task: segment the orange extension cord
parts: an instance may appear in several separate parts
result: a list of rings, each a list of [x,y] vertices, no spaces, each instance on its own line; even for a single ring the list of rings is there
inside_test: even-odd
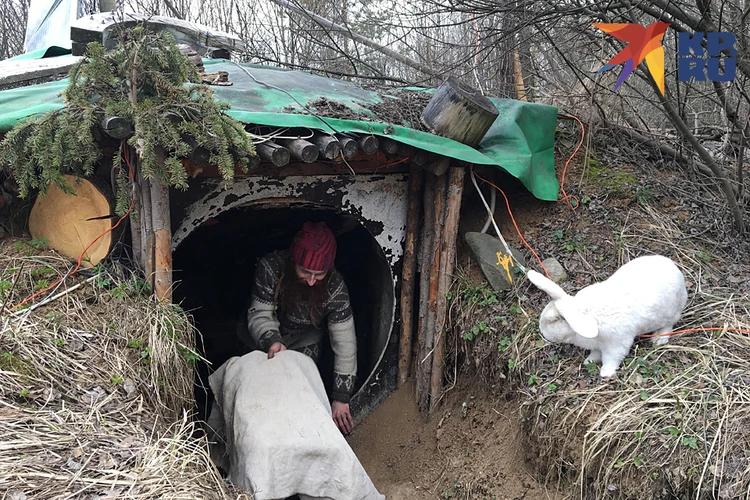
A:
[[[564,187],[566,171],[570,163],[581,147],[583,143],[585,135],[585,129],[584,125],[580,119],[572,115],[563,115],[575,120],[579,123],[581,130],[581,136],[578,144],[575,149],[569,157],[565,164],[562,172],[560,188],[563,197],[558,201],[565,201],[571,210],[576,210],[578,206],[578,201],[576,197],[567,194]],[[505,201],[507,210],[513,224],[520,238],[524,244],[532,253],[539,263],[546,276],[550,278],[549,274],[542,262],[540,258],[523,236],[518,226],[511,210],[508,198],[502,189],[480,176],[474,172],[475,176],[501,193]],[[574,204],[571,203],[571,199],[575,200]]]
[[[130,205],[126,213],[118,220],[116,224],[96,237],[81,253],[73,270],[49,286],[33,294],[9,309],[11,311],[20,307],[42,294],[45,293],[54,288],[67,278],[73,276],[80,269],[81,263],[87,251],[101,238],[118,227],[123,220],[129,215],[133,207],[135,199],[135,195],[132,196]],[[127,154],[126,143],[123,141],[124,158],[128,167],[131,184],[134,180],[134,173]]]
[[[574,156],[576,155],[583,143],[585,135],[585,127],[580,119],[572,115],[564,115],[577,121],[581,128],[581,137],[577,146],[566,162],[563,169],[561,177],[561,190],[562,196],[559,201],[565,201],[571,210],[575,210],[579,207],[578,199],[574,196],[568,195],[565,191],[565,177],[567,169]],[[690,328],[659,334],[644,334],[637,337],[640,338],[649,338],[699,332],[714,331],[729,331],[746,334],[750,334],[750,330],[735,328]],[[505,200],[507,209],[512,222],[520,238],[538,261],[548,278],[550,277],[543,265],[541,260],[537,254],[524,238],[516,222],[511,210],[508,199],[504,192],[498,187],[475,173],[474,175],[500,192]],[[571,199],[575,200],[572,205]]]

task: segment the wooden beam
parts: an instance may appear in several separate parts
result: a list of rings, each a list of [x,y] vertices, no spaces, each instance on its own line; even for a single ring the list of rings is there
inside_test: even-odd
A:
[[[414,296],[415,283],[414,278],[417,263],[416,252],[417,235],[420,221],[421,201],[422,171],[418,166],[412,165],[409,174],[408,200],[407,207],[406,234],[402,272],[400,304],[401,332],[399,354],[399,388],[407,381],[411,367],[412,351]]]
[[[104,116],[100,121],[100,126],[105,133],[112,138],[120,140],[128,138],[134,133],[132,126],[128,119],[118,116]]]
[[[305,163],[311,163],[318,159],[319,153],[318,147],[307,140],[298,138],[299,139],[277,139],[278,143],[288,149],[292,157]]]
[[[351,158],[356,155],[359,150],[358,142],[353,139],[342,134],[336,134],[337,139],[338,138],[342,152],[345,158]]]
[[[327,159],[333,159],[337,157],[341,154],[341,147],[338,139],[334,136],[330,135],[316,134],[311,141],[313,143],[317,146],[320,154]]]
[[[372,135],[367,135],[359,138],[358,143],[361,150],[367,155],[372,155],[377,152],[379,143],[378,138]]]
[[[420,239],[420,261],[419,266],[420,272],[419,291],[419,310],[417,334],[416,357],[414,361],[415,395],[416,402],[420,403],[428,390],[429,378],[426,382],[422,374],[424,353],[428,352],[426,336],[427,331],[430,272],[431,255],[434,227],[429,223],[435,208],[435,186],[437,177],[429,173],[424,176],[425,182],[423,193],[423,210],[424,214]]]
[[[442,229],[440,257],[440,271],[437,277],[438,285],[436,309],[435,333],[435,341],[433,353],[431,376],[430,403],[430,412],[435,408],[442,394],[444,375],[445,345],[447,330],[446,326],[447,306],[447,295],[451,288],[456,252],[456,245],[465,173],[465,169],[460,167],[451,168],[447,190],[446,210],[444,225]]]
[[[445,210],[445,196],[447,189],[447,176],[435,177],[434,204],[433,212],[426,215],[426,223],[430,224],[432,228],[431,247],[428,253],[427,266],[429,270],[426,317],[423,323],[424,331],[424,345],[420,346],[420,351],[418,355],[416,373],[416,379],[418,390],[418,397],[417,402],[421,410],[427,414],[430,407],[430,391],[433,351],[437,320],[437,305],[439,289],[438,284],[438,278],[440,270],[440,263],[443,221]]]
[[[77,56],[84,55],[86,46],[89,42],[96,41],[102,44],[108,50],[113,49],[117,43],[116,39],[118,27],[131,27],[142,23],[155,32],[168,31],[173,35],[177,44],[186,44],[190,46],[200,55],[204,55],[212,48],[222,48],[231,51],[240,51],[245,49],[245,44],[239,37],[202,25],[168,17],[114,12],[107,12],[97,14],[87,15],[73,22],[70,31],[73,55]]]
[[[48,81],[65,78],[72,67],[82,59],[82,57],[53,57],[33,60],[8,61],[0,61],[0,90],[29,85],[25,82],[44,81]]]
[[[382,151],[388,154],[397,154],[399,150],[399,143],[389,138],[380,138],[379,142],[379,146]]]
[[[154,291],[158,300],[168,303],[172,303],[172,286],[171,219],[169,197],[169,188],[160,178],[156,177],[150,180],[150,187],[152,206],[152,218],[154,245]]]
[[[289,150],[272,142],[267,141],[265,142],[255,144],[256,152],[262,160],[272,163],[276,167],[281,167],[288,164],[292,158]]]

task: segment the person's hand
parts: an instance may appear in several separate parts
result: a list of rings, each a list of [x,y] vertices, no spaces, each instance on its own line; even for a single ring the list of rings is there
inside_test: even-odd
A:
[[[352,431],[354,424],[350,411],[349,404],[337,401],[333,401],[331,406],[332,410],[332,417],[337,426],[343,434],[348,434]]]
[[[275,342],[269,347],[268,354],[268,359],[269,359],[273,358],[276,353],[287,350],[286,346],[280,342]]]

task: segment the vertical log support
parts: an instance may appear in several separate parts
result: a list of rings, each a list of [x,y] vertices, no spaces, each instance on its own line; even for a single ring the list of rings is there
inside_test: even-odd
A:
[[[142,173],[139,165],[137,177],[137,182],[138,186],[137,193],[141,200],[140,228],[141,238],[141,250],[140,257],[143,267],[145,278],[152,290],[154,289],[154,245],[153,228],[152,201],[150,185],[150,181],[142,176]]]
[[[433,228],[430,222],[434,211],[436,177],[429,173],[424,174],[425,182],[423,193],[423,211],[422,228],[420,238],[420,256],[419,309],[416,350],[414,366],[415,380],[415,401],[421,401],[422,393],[427,391],[421,378],[422,360],[424,353],[430,351],[426,347],[426,326],[428,314],[428,300],[430,277],[430,267],[433,236]]]
[[[152,217],[154,244],[154,289],[157,299],[168,303],[172,303],[172,282],[171,223],[169,197],[169,188],[160,178],[154,177],[150,182],[150,187],[152,206]]]
[[[406,235],[402,275],[400,306],[401,320],[401,332],[399,353],[399,387],[405,383],[409,376],[409,372],[411,368],[412,350],[413,299],[415,286],[414,279],[417,261],[416,254],[417,233],[419,226],[421,206],[421,199],[422,169],[412,163],[409,176],[408,199],[406,226]]]
[[[429,400],[430,390],[433,352],[437,319],[438,283],[442,238],[442,233],[445,210],[445,195],[447,188],[447,174],[436,178],[435,183],[435,193],[433,214],[426,214],[426,222],[432,226],[432,238],[427,262],[423,262],[423,269],[427,270],[429,274],[428,292],[426,314],[423,324],[424,332],[424,344],[420,350],[417,362],[417,382],[418,394],[417,403],[422,411],[428,412],[430,404]]]
[[[446,336],[447,296],[451,286],[456,254],[456,244],[465,173],[465,169],[461,167],[451,169],[449,176],[444,224],[441,238],[440,271],[438,277],[433,277],[438,283],[435,328],[434,332],[435,338],[432,362],[430,398],[430,410],[435,408],[442,394],[444,373],[445,345]]]

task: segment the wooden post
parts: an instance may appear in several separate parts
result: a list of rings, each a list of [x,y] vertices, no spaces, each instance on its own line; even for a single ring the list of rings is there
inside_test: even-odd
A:
[[[415,285],[414,278],[416,267],[416,239],[419,226],[421,205],[420,194],[422,179],[422,169],[413,163],[410,169],[409,180],[405,246],[403,262],[400,305],[401,321],[401,331],[399,355],[399,386],[403,385],[408,378],[411,365],[412,353],[413,298]]]
[[[514,84],[516,95],[518,100],[526,102],[527,100],[520,58],[519,52],[516,48],[513,52],[514,66]]]
[[[158,300],[171,303],[172,299],[172,281],[171,222],[169,196],[169,188],[160,178],[154,177],[150,183],[150,187],[152,207],[152,217],[154,244],[154,291]]]
[[[134,198],[133,203],[133,210],[130,214],[129,219],[131,238],[132,258],[138,269],[145,270],[145,264],[143,260],[143,247],[144,243],[142,239],[142,228],[143,212],[141,194],[140,190],[137,186],[135,190],[132,194]],[[129,154],[126,150],[125,154]]]
[[[464,167],[455,167],[450,170],[447,192],[447,205],[443,230],[440,260],[440,272],[437,280],[438,284],[435,329],[436,337],[433,354],[431,376],[430,405],[430,411],[436,407],[443,389],[446,327],[445,323],[447,308],[447,295],[451,287],[456,249],[456,244],[465,173]]]
[[[424,174],[425,182],[423,193],[423,208],[422,229],[420,237],[420,279],[419,310],[417,334],[416,359],[414,363],[415,383],[415,396],[417,403],[422,399],[422,395],[427,389],[423,387],[424,383],[420,378],[421,361],[420,355],[430,350],[425,348],[426,340],[426,327],[428,314],[427,309],[429,292],[431,252],[434,228],[430,224],[434,210],[436,177],[429,173]]]
[[[432,214],[426,214],[426,219],[432,227],[432,239],[427,264],[429,275],[427,307],[425,320],[423,324],[424,330],[424,345],[418,356],[416,373],[419,390],[419,396],[417,402],[421,410],[427,412],[429,408],[429,402],[433,351],[437,318],[438,280],[440,269],[440,261],[442,237],[442,228],[444,216],[445,195],[447,188],[447,174],[436,178],[434,196],[434,206]]]
[[[154,289],[154,248],[153,225],[152,207],[151,196],[150,181],[143,176],[140,166],[140,162],[138,162],[137,182],[138,190],[137,194],[141,200],[140,228],[141,234],[141,253],[140,258],[143,265],[144,275],[151,288]]]

